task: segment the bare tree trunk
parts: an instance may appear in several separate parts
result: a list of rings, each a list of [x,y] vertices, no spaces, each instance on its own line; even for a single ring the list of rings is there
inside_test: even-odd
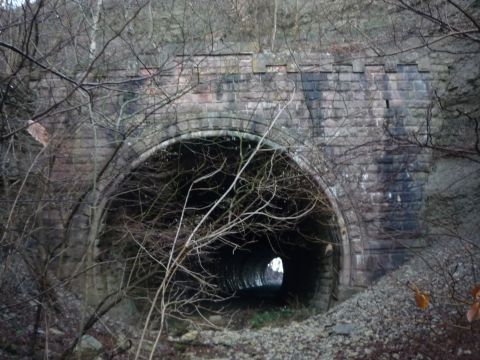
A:
[[[92,28],[90,38],[91,36],[89,51],[90,60],[93,60],[95,58],[97,50],[97,34],[98,32],[101,13],[102,10],[103,0],[97,0],[93,15],[92,24]]]
[[[273,53],[275,46],[276,35],[277,29],[277,25],[278,7],[278,0],[274,0],[274,4],[273,25],[272,35],[271,44],[271,50]]]

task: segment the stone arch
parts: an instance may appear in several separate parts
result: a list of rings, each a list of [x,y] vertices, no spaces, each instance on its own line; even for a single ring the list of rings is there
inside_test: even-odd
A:
[[[328,185],[306,154],[301,149],[308,148],[309,144],[295,137],[285,129],[273,128],[266,136],[261,131],[268,129],[268,124],[257,120],[252,132],[251,119],[245,120],[243,126],[232,127],[232,123],[218,121],[214,127],[206,118],[201,119],[195,118],[183,121],[184,127],[176,133],[172,133],[170,127],[153,132],[149,141],[139,144],[131,151],[133,139],[126,139],[127,148],[121,162],[129,165],[122,168],[122,172],[115,175],[116,166],[112,167],[104,178],[99,181],[95,196],[90,193],[87,197],[90,201],[94,198],[100,199],[96,207],[101,214],[105,210],[109,194],[122,182],[125,175],[137,167],[159,151],[173,144],[185,140],[223,136],[247,139],[254,142],[262,141],[265,145],[273,149],[277,149],[287,154],[288,158],[309,176],[313,178],[322,193],[326,196],[334,214],[339,246],[339,271],[338,280],[341,288],[351,286],[352,269],[351,248],[351,239],[349,235],[349,226],[356,225],[350,218],[347,223],[343,210],[345,206]],[[102,216],[97,216],[93,221],[102,222]],[[91,222],[83,227],[86,232],[88,227],[93,227]],[[75,237],[82,236],[78,231]],[[83,221],[89,221],[83,215]],[[96,229],[99,224],[93,224]]]
[[[266,138],[263,143],[272,148],[287,152],[290,159],[294,163],[307,174],[313,177],[320,189],[326,196],[334,212],[339,229],[340,243],[340,258],[341,264],[340,269],[340,285],[345,286],[350,286],[351,256],[351,243],[348,229],[348,225],[354,225],[351,220],[348,224],[343,214],[342,206],[339,202],[332,190],[309,162],[309,161],[303,154],[292,152],[288,153],[287,148],[283,145],[273,140]],[[262,137],[257,134],[253,134],[237,130],[201,130],[188,133],[186,133],[173,138],[168,138],[140,154],[138,156],[132,167],[136,167],[151,156],[158,151],[167,147],[171,144],[184,140],[205,137],[225,136],[240,137],[255,141],[259,141]]]

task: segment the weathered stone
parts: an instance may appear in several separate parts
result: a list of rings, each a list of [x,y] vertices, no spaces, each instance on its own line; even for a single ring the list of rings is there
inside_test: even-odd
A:
[[[199,334],[197,331],[196,331],[193,330],[186,333],[181,336],[180,340],[184,342],[190,342],[194,341],[198,338]]]
[[[331,334],[334,335],[340,335],[349,336],[355,333],[356,333],[357,329],[355,325],[353,324],[347,323],[343,323],[345,324],[338,324],[333,327]]]
[[[83,335],[75,348],[74,352],[74,356],[80,359],[85,360],[95,359],[97,355],[99,355],[103,347],[103,346],[97,339],[90,335]]]
[[[158,83],[139,83],[126,89],[142,96],[128,100],[124,91],[104,95],[102,99],[108,98],[108,110],[101,122],[107,130],[98,132],[97,144],[93,140],[93,132],[90,125],[80,129],[69,146],[62,150],[52,176],[57,176],[59,185],[69,178],[78,182],[79,194],[87,190],[94,169],[108,168],[105,174],[113,179],[129,170],[130,164],[158,145],[185,136],[229,134],[261,138],[275,117],[277,121],[265,137],[268,144],[296,155],[297,149],[306,148],[295,160],[304,168],[309,168],[320,181],[332,187],[322,186],[344,230],[341,248],[343,271],[353,276],[342,276],[342,287],[367,285],[378,269],[374,265],[369,273],[366,264],[370,252],[375,251],[385,258],[383,266],[400,264],[404,249],[400,243],[386,239],[396,237],[406,239],[415,246],[412,234],[422,229],[416,220],[426,199],[424,186],[432,163],[430,150],[390,141],[392,136],[403,139],[413,134],[424,140],[419,130],[423,129],[431,104],[430,98],[437,80],[444,77],[448,67],[444,64],[432,65],[429,59],[403,55],[376,64],[367,60],[356,60],[334,65],[333,55],[310,53],[293,57],[286,54],[245,54],[237,55],[222,53],[215,56],[193,56],[190,63],[184,62],[181,75],[179,68],[160,79]],[[67,255],[75,262],[84,241],[89,219],[75,216],[71,240],[76,252]],[[126,76],[139,65],[134,63],[130,69],[112,70],[111,76],[118,80]],[[121,133],[130,129],[135,131],[124,142],[125,151],[114,152],[115,146],[123,141]],[[78,208],[77,215],[85,211],[94,197],[85,196],[85,205]],[[432,109],[432,123],[441,124],[437,111]],[[292,96],[293,100],[277,118],[279,110]],[[193,90],[178,97],[176,92],[186,90],[191,85]],[[40,80],[46,90],[52,86],[44,80]],[[154,71],[155,65],[150,60],[148,69]],[[119,158],[109,164],[111,154]],[[121,107],[129,116],[119,115]],[[45,102],[50,101],[49,94],[45,92]],[[362,254],[362,258],[352,258],[353,254]],[[427,200],[433,204],[435,199],[431,197]]]

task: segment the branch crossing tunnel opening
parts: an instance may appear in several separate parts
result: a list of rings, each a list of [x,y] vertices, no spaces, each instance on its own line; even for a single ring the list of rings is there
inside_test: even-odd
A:
[[[137,308],[142,312],[156,300],[155,295],[158,288],[164,287],[163,296],[174,305],[171,311],[176,316],[187,316],[210,306],[239,304],[246,301],[250,308],[268,303],[278,307],[294,300],[320,312],[328,309],[335,297],[338,278],[339,246],[335,214],[326,197],[312,176],[303,170],[282,150],[263,145],[249,138],[225,136],[192,139],[179,141],[159,150],[133,170],[110,196],[99,241],[97,260],[117,264],[123,270],[120,282]]]

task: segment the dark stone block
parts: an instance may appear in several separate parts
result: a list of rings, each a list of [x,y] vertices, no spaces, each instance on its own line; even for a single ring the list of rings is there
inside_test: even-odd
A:
[[[418,73],[418,65],[416,64],[400,64],[398,65],[397,66],[397,72],[402,73]]]

